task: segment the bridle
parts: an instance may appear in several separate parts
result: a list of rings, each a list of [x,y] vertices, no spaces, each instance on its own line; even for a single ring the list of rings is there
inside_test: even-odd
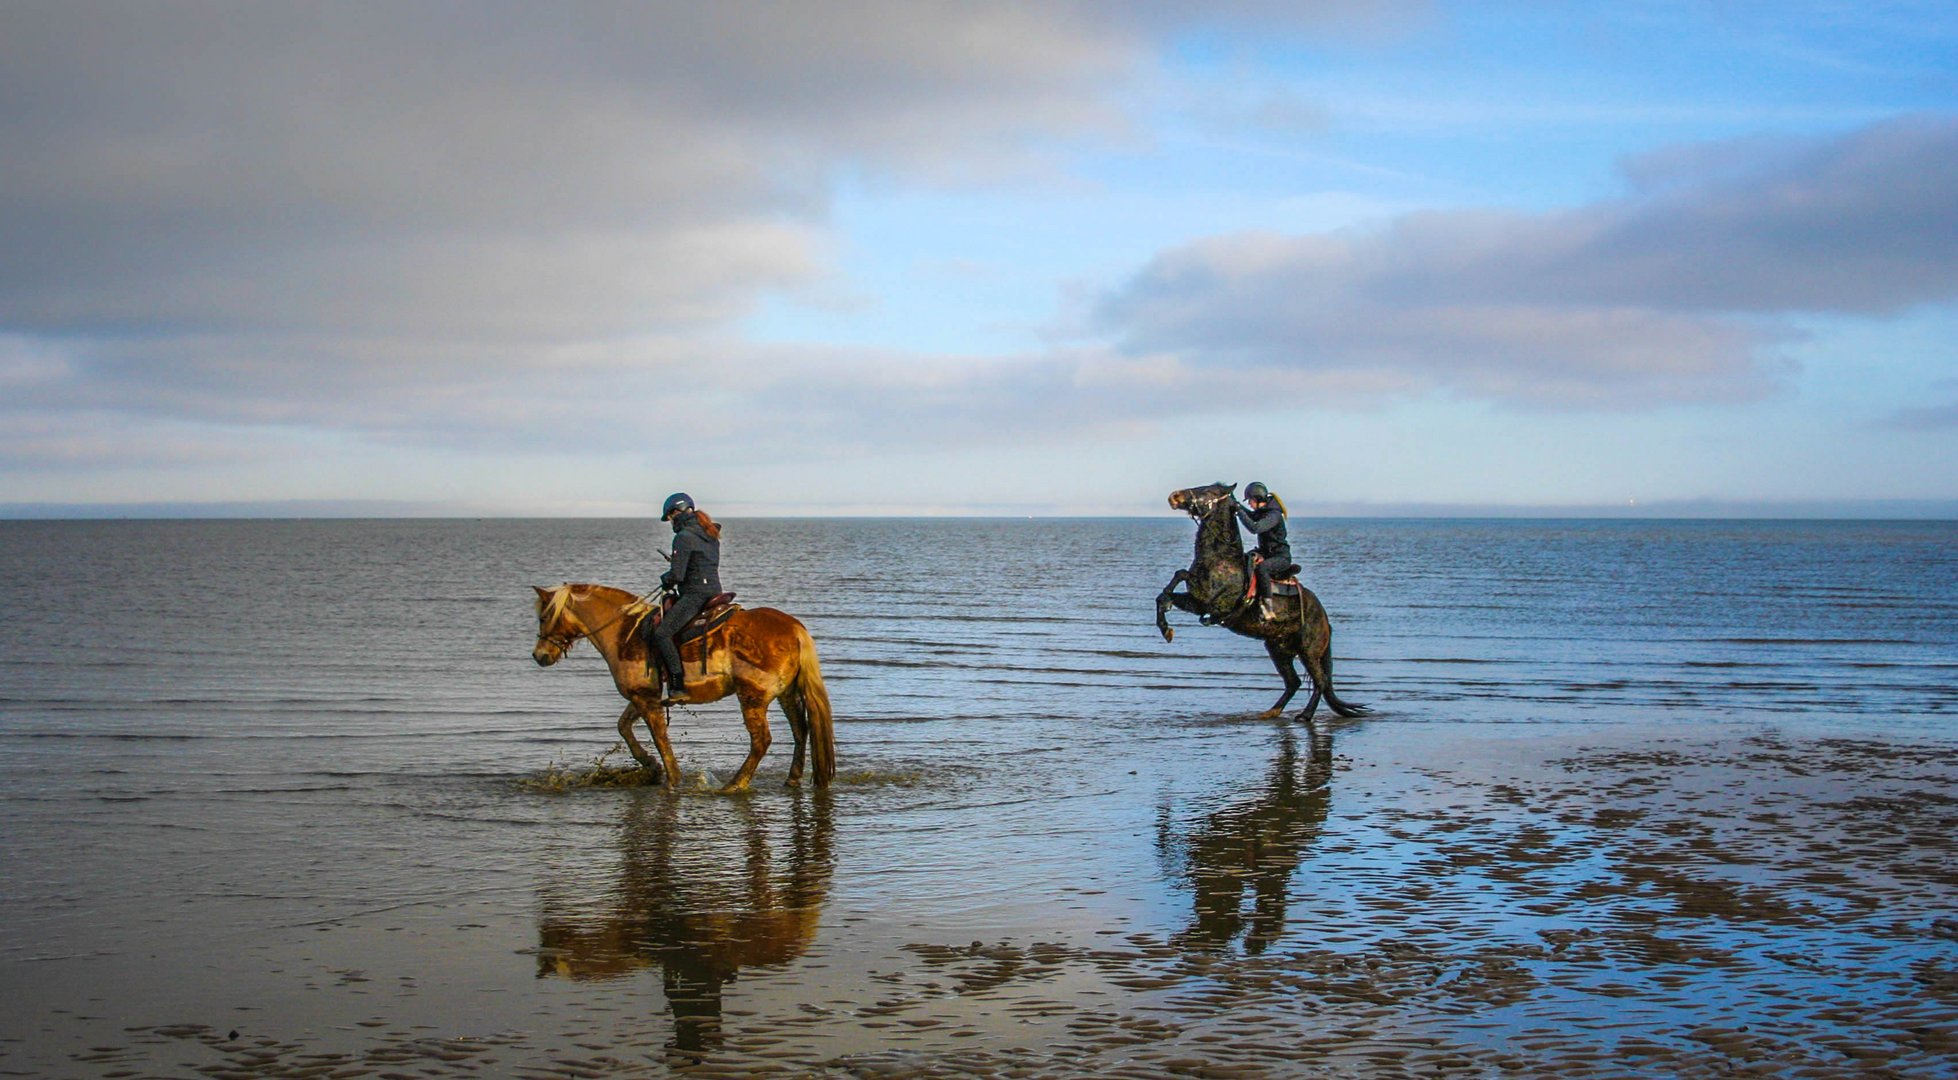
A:
[[[1213,496],[1208,497],[1196,496],[1191,498],[1185,510],[1186,514],[1194,520],[1200,521],[1215,510],[1219,503],[1231,497],[1230,489],[1223,489]]]
[[[641,597],[634,595],[633,601],[623,605],[613,617],[596,626],[587,627],[570,607],[571,594],[568,586],[561,586],[562,593],[552,601],[546,612],[556,611],[552,621],[554,625],[563,620],[569,619],[576,628],[573,632],[539,633],[539,640],[555,648],[560,657],[565,656],[579,638],[594,639],[597,633],[620,621],[638,605],[648,603]]]

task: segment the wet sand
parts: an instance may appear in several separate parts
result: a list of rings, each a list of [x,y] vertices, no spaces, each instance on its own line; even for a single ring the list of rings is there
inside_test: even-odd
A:
[[[1442,724],[1373,719],[1307,728],[1235,718],[1162,736],[1114,770],[1080,749],[1024,747],[1019,773],[892,754],[846,770],[831,794],[783,793],[774,759],[750,798],[612,788],[541,791],[514,778],[479,781],[485,800],[550,833],[528,865],[401,867],[455,884],[446,895],[225,936],[214,926],[159,935],[155,951],[10,964],[0,1074],[98,1076],[860,1076],[1951,1076],[1958,1068],[1958,752],[1948,741],[1845,737],[1766,724]],[[701,727],[682,754],[698,762],[733,756]]]

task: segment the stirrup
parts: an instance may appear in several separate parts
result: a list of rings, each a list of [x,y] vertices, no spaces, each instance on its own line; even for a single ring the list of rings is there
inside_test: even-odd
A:
[[[661,695],[660,703],[662,707],[669,707],[673,705],[685,705],[694,703],[685,686],[684,674],[676,678],[662,672]]]

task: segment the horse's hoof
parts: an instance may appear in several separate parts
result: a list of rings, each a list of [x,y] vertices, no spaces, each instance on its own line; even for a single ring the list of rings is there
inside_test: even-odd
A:
[[[1166,626],[1161,628],[1161,633],[1165,642],[1173,642],[1174,633],[1174,629]]]
[[[1257,714],[1257,719],[1264,720],[1270,720],[1278,717],[1282,714],[1282,709],[1273,708]]]

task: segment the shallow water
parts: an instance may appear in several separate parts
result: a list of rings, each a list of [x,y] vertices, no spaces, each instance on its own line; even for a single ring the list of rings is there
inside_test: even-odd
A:
[[[1958,742],[1958,526],[1940,523],[1296,522],[1305,575],[1332,613],[1341,696],[1376,707],[1374,718],[1304,726],[1255,720],[1279,688],[1260,647],[1177,614],[1174,644],[1155,634],[1152,596],[1189,555],[1192,526],[1172,514],[1146,521],[748,521],[729,524],[724,575],[746,602],[783,608],[810,625],[838,715],[840,780],[829,793],[784,791],[786,724],[748,797],[709,795],[746,749],[732,704],[702,706],[675,719],[685,789],[537,789],[552,764],[587,765],[611,745],[619,700],[588,646],[548,671],[532,665],[532,582],[648,583],[656,535],[642,522],[0,522],[0,1001],[0,1072],[35,1075],[667,1072],[1289,1075],[1304,1069],[1708,1075],[1739,1067],[1944,1074],[1958,1049],[1958,803],[1950,794]]]

